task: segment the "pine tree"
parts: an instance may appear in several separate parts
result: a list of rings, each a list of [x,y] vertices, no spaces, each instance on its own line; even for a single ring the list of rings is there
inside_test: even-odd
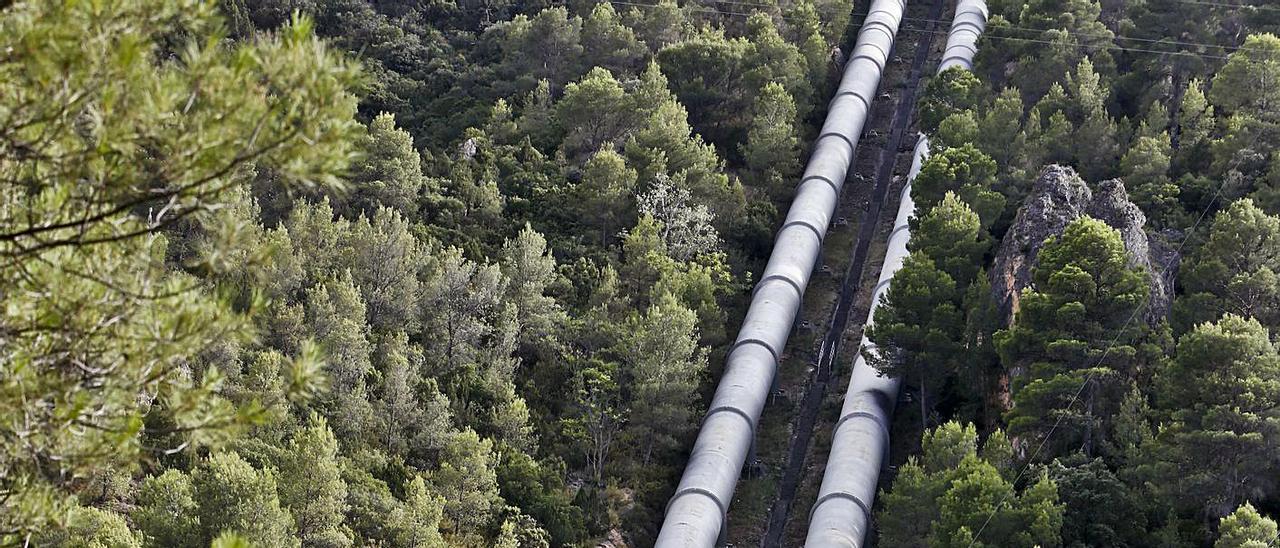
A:
[[[1005,198],[991,189],[995,182],[997,167],[994,161],[971,144],[965,144],[958,148],[946,148],[932,154],[924,163],[912,186],[912,196],[918,208],[926,211],[940,203],[947,192],[953,192],[979,216],[985,229],[990,227],[1004,210]]]
[[[940,203],[915,220],[909,245],[910,250],[919,252],[933,260],[936,265],[950,276],[957,288],[966,288],[976,279],[979,266],[988,244],[983,234],[979,217],[968,205],[960,200],[954,192],[948,191]]]
[[[683,436],[695,425],[694,408],[690,403],[695,400],[699,381],[707,366],[707,350],[698,346],[697,315],[680,304],[672,294],[664,293],[656,299],[643,316],[635,316],[628,321],[620,352],[631,379],[630,416],[628,422],[629,435],[639,448],[640,462],[648,466],[656,450],[660,454],[679,448]]]
[[[501,499],[498,494],[495,458],[492,441],[479,436],[473,431],[468,429],[451,436],[441,454],[440,465],[429,477],[432,490],[444,498],[443,513],[447,528],[455,533],[475,533],[488,524]]]
[[[545,293],[559,278],[556,269],[556,261],[548,248],[546,239],[527,224],[514,239],[509,240],[504,244],[500,266],[504,276],[508,280],[506,297],[515,307],[520,329],[520,335],[524,344],[531,344],[536,340],[552,337],[556,329],[565,319],[564,313],[554,298]]]
[[[881,542],[887,545],[913,547],[1017,546],[1024,547],[1061,545],[1058,529],[1062,526],[1063,508],[1058,501],[1058,487],[1046,475],[1025,486],[1020,494],[1008,478],[1002,476],[1001,462],[990,461],[988,455],[1001,455],[1010,451],[1000,431],[993,432],[980,452],[975,426],[948,422],[924,433],[920,458],[910,457],[895,478],[891,491],[882,494],[883,508],[877,516],[880,526]]]
[[[875,323],[869,327],[867,337],[877,345],[874,349],[864,349],[864,358],[882,374],[900,377],[909,385],[915,385],[918,389],[922,426],[928,427],[932,410],[929,380],[953,374],[955,358],[959,351],[964,324],[963,317],[956,305],[957,297],[955,282],[949,275],[937,268],[929,257],[917,252],[906,258],[902,267],[896,274],[876,313]]]
[[[200,545],[200,525],[197,519],[197,509],[191,477],[179,470],[167,470],[163,474],[149,477],[142,483],[137,500],[137,508],[130,516],[151,546],[170,546],[176,548],[194,548]]]
[[[352,441],[362,439],[372,421],[372,409],[368,399],[366,378],[372,370],[371,358],[372,346],[369,341],[368,326],[366,322],[366,308],[348,271],[339,278],[317,285],[307,291],[307,322],[313,335],[327,353],[326,369],[331,379],[331,387],[320,403],[325,415],[334,421],[333,426],[341,439]]]
[[[1246,198],[1232,203],[1214,218],[1207,241],[1183,266],[1180,279],[1187,294],[1175,303],[1176,328],[1186,330],[1201,322],[1217,320],[1224,312],[1255,318],[1272,329],[1280,324],[1280,218],[1266,214]]]
[[[1213,104],[1229,113],[1245,114],[1274,123],[1280,120],[1280,90],[1275,84],[1280,78],[1280,37],[1270,34],[1256,34],[1246,38],[1241,48],[1230,55],[1227,63],[1214,77],[1209,96]]]
[[[796,127],[798,121],[795,101],[782,85],[771,81],[763,87],[756,99],[752,112],[752,121],[747,133],[746,141],[741,147],[741,153],[757,184],[764,185],[774,197],[781,197],[792,178],[796,176],[799,168],[799,142]]]
[[[583,167],[582,179],[578,186],[577,199],[581,208],[580,217],[598,230],[600,246],[607,247],[614,242],[618,232],[634,214],[634,201],[636,192],[637,174],[635,170],[626,165],[624,158],[610,145],[606,145],[594,154]]]
[[[14,183],[0,188],[6,208],[0,211],[0,252],[6,259],[0,282],[8,306],[0,322],[8,367],[0,379],[0,414],[24,420],[0,425],[0,474],[7,484],[0,505],[0,544],[16,543],[29,534],[67,527],[73,501],[62,488],[103,468],[133,462],[139,454],[146,410],[160,401],[180,445],[194,450],[226,442],[228,433],[250,424],[255,410],[235,408],[219,396],[219,373],[196,370],[198,353],[217,344],[250,341],[253,331],[244,311],[213,295],[205,284],[164,263],[167,252],[164,231],[193,227],[244,234],[248,226],[217,227],[214,212],[234,205],[236,192],[251,164],[271,172],[287,190],[326,190],[338,187],[359,128],[353,117],[358,70],[313,37],[311,21],[299,17],[270,36],[229,44],[212,2],[123,0],[115,2],[9,2],[0,16],[0,51],[8,52],[0,74],[0,96],[5,98],[0,178]],[[191,271],[217,271],[220,261],[196,261]]]
[[[1075,165],[1083,176],[1091,180],[1100,180],[1112,175],[1118,154],[1117,129],[1115,122],[1110,118],[1105,105],[1109,93],[1089,58],[1085,57],[1081,60],[1074,73],[1068,79],[1075,129],[1072,135],[1074,146]]]
[[[350,224],[347,246],[353,258],[351,271],[366,306],[365,318],[376,330],[416,329],[418,320],[418,301],[421,290],[418,272],[430,269],[432,258],[425,253],[423,245],[412,232],[410,219],[396,209],[379,206],[371,218],[362,217]]]
[[[421,159],[408,132],[396,127],[394,114],[382,113],[371,121],[367,134],[359,143],[364,154],[359,162],[352,166],[350,203],[351,217],[355,217],[360,212],[371,218],[380,207],[391,208],[410,218],[417,218],[419,197],[428,183],[421,170]]]
[[[1036,444],[1053,429],[1054,433],[1039,456],[1047,460],[1065,453],[1070,448],[1081,448],[1086,456],[1094,456],[1109,429],[1107,420],[1119,405],[1133,375],[1152,359],[1143,343],[1147,330],[1143,322],[1129,320],[1147,300],[1148,288],[1145,274],[1129,267],[1126,252],[1118,232],[1097,220],[1085,217],[1070,223],[1060,236],[1051,237],[1039,253],[1033,272],[1033,290],[1024,291],[1013,327],[996,335],[1003,365],[1014,373],[1013,406],[1006,416],[1011,436],[1029,436]]]
[[[293,534],[293,521],[288,511],[281,506],[277,493],[277,481],[273,471],[256,469],[234,452],[216,454],[201,462],[192,474],[193,495],[198,508],[197,517],[204,539],[212,539],[224,530],[238,533],[251,542],[266,546],[297,547],[301,544]]]
[[[1260,514],[1250,503],[1246,502],[1230,515],[1223,518],[1219,526],[1219,538],[1214,544],[1214,548],[1264,548],[1273,545],[1278,535],[1276,522],[1271,519]]]
[[[281,503],[290,511],[295,521],[296,529],[304,547],[313,548],[336,548],[352,546],[352,540],[342,528],[346,507],[347,487],[342,478],[338,459],[339,444],[323,418],[313,414],[306,425],[295,434],[279,467],[279,490]]]
[[[1246,500],[1259,500],[1276,494],[1276,474],[1280,467],[1275,455],[1280,443],[1280,418],[1274,411],[1280,404],[1280,358],[1264,327],[1256,321],[1229,314],[1216,323],[1201,324],[1178,340],[1176,359],[1156,377],[1157,402],[1173,420],[1161,430],[1152,447],[1151,480],[1157,491],[1176,507],[1208,519],[1223,517]]]
[[[408,546],[419,546],[425,548],[443,548],[449,545],[442,538],[439,527],[443,514],[444,499],[430,491],[425,481],[418,475],[407,481],[404,488],[405,500],[390,516],[390,520],[394,534],[392,539],[397,545]]]
[[[972,72],[959,67],[954,67],[929,79],[919,103],[921,131],[927,134],[933,134],[944,119],[956,113],[976,108],[982,90],[982,82]]]
[[[637,39],[631,28],[623,24],[612,4],[606,2],[596,5],[582,23],[582,42],[585,65],[606,68],[612,72],[622,74],[635,72],[646,53],[645,45]]]

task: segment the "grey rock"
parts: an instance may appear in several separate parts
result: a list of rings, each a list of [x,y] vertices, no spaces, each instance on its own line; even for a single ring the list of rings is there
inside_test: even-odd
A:
[[[1174,289],[1174,279],[1180,258],[1177,249],[1167,244],[1177,235],[1169,234],[1148,235],[1145,227],[1146,219],[1141,210],[1129,200],[1122,182],[1117,179],[1100,182],[1094,190],[1069,167],[1051,165],[1044,168],[1003,239],[990,272],[992,292],[1007,325],[1011,323],[1017,310],[1022,290],[1031,285],[1032,270],[1039,252],[1047,238],[1061,234],[1069,223],[1085,215],[1101,220],[1120,232],[1131,266],[1144,268],[1150,276],[1151,293],[1144,319],[1153,324],[1168,316]]]

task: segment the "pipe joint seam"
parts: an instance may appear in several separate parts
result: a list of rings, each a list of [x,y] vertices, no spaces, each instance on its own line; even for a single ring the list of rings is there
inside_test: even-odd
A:
[[[863,105],[863,112],[869,112],[870,105],[867,99],[853,91],[844,91],[838,93],[832,100],[828,107],[843,96],[851,96],[859,100]],[[874,59],[867,57],[870,61],[871,59],[874,63]]]
[[[909,230],[909,223],[904,223],[893,230],[886,239],[886,242],[890,244],[895,236],[900,232],[905,230]]]
[[[761,279],[755,286],[753,290],[753,295],[758,292],[760,288],[764,286],[767,282],[774,281],[782,281],[787,283],[796,293],[798,297],[802,297],[804,292],[799,283],[782,274],[771,274]]]
[[[820,246],[824,239],[824,233],[817,227],[808,221],[801,219],[786,222],[778,231],[777,239],[775,237],[775,243],[783,234],[785,230],[792,226],[803,226],[812,231],[817,238],[819,244]],[[798,292],[803,295],[803,290]]]
[[[755,421],[744,411],[736,407],[729,405],[722,405],[711,409],[705,414],[702,423],[705,424],[713,415],[726,412],[738,415],[746,422],[751,433],[751,439],[754,440],[756,428]]]
[[[721,517],[721,526],[723,528],[724,518],[727,514],[727,508],[716,494],[707,489],[700,487],[686,487],[679,490],[669,499],[666,510],[664,510],[664,516],[670,511],[671,507],[676,500],[687,495],[700,495],[710,499],[717,506],[720,511]]]
[[[844,491],[837,491],[821,496],[815,503],[811,509],[810,514],[810,522],[812,522],[813,517],[821,505],[832,499],[845,499],[850,501],[860,508],[864,516],[864,523],[869,523],[870,517],[870,511],[868,505],[855,495]]]
[[[749,338],[737,341],[730,349],[726,356],[732,356],[732,354],[740,348],[749,345],[758,345],[766,349],[772,356],[775,366],[780,362],[779,353],[768,344],[762,340],[755,338]]]
[[[851,156],[856,148],[856,145],[850,137],[838,132],[826,132],[819,135],[815,141],[817,142],[829,137],[835,137],[843,141],[848,146]]]
[[[849,421],[856,418],[864,418],[869,419],[878,426],[881,434],[885,442],[885,452],[889,452],[888,443],[890,433],[887,426],[882,419],[883,418],[866,411],[853,411],[841,417],[832,430],[833,437],[838,434],[841,427]]]
[[[802,190],[804,185],[814,180],[819,180],[826,183],[831,188],[834,193],[838,196],[841,190],[839,186],[831,179],[822,175],[811,175],[803,178],[797,186],[796,196],[798,196]]]

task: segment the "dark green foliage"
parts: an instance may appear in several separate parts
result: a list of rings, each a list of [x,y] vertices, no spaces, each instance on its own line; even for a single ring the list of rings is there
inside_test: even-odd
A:
[[[1097,220],[1086,217],[1069,224],[1063,234],[1049,239],[1039,254],[1033,274],[1033,289],[1022,294],[1020,308],[1012,327],[997,334],[997,344],[1005,367],[1017,372],[1013,406],[1006,417],[1012,435],[1038,440],[1054,431],[1039,458],[1048,460],[1078,446],[1091,458],[1110,429],[1109,420],[1123,397],[1122,387],[1152,359],[1144,339],[1147,330],[1141,321],[1131,321],[1146,301],[1148,290],[1145,273],[1128,267],[1127,257],[1118,232]]]
[[[919,106],[921,130],[927,134],[933,134],[947,117],[957,113],[975,108],[982,94],[982,82],[971,72],[959,67],[954,67],[930,79],[920,100]]]
[[[1202,322],[1216,321],[1224,312],[1256,318],[1270,328],[1280,325],[1280,277],[1280,219],[1263,212],[1247,198],[1233,203],[1215,217],[1205,244],[1184,263],[1180,277],[1186,295],[1175,304],[1175,327],[1183,332]]]
[[[927,255],[914,253],[905,260],[885,295],[874,325],[868,331],[868,337],[878,345],[876,349],[864,349],[864,355],[870,364],[883,374],[898,376],[917,387],[922,419],[927,427],[930,410],[929,382],[938,376],[939,371],[954,370],[954,358],[959,350],[962,338],[963,318],[955,303],[957,296],[956,284],[948,274],[938,269]]]
[[[990,227],[1004,210],[1005,198],[991,189],[995,182],[997,167],[994,161],[971,144],[965,144],[957,148],[947,148],[935,151],[924,163],[912,186],[912,195],[918,208],[926,210],[939,204],[946,193],[952,192],[980,217],[984,228]]]
[[[922,547],[1009,546],[1013,547],[1062,546],[1058,531],[1063,521],[1063,507],[1059,502],[1059,489],[1052,479],[1044,475],[1018,490],[1002,472],[1000,459],[992,457],[1003,452],[995,447],[1007,442],[999,431],[990,436],[979,453],[977,433],[973,426],[949,422],[924,433],[921,458],[912,457],[901,467],[890,491],[881,495],[882,509],[878,516],[880,527],[880,544],[889,546]],[[983,532],[980,541],[973,537],[980,528]]]
[[[1109,469],[1102,459],[1087,460],[1076,457],[1066,459],[1069,464],[1056,460],[1047,466],[1047,474],[1057,485],[1064,512],[1061,544],[1067,548],[1093,546],[1144,546],[1147,534],[1147,526],[1143,503],[1137,495]]]
[[[1171,420],[1151,445],[1149,472],[1155,490],[1173,506],[1209,520],[1224,516],[1247,500],[1259,500],[1275,495],[1280,419],[1274,411],[1280,403],[1280,357],[1268,336],[1268,331],[1255,320],[1229,314],[1216,323],[1201,324],[1179,339],[1176,359],[1156,377],[1156,402]]]

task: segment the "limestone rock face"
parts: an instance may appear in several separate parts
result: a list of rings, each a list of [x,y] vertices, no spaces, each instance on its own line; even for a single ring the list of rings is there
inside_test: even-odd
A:
[[[1047,238],[1061,234],[1069,223],[1085,215],[1101,220],[1120,232],[1131,266],[1144,268],[1149,273],[1151,290],[1145,319],[1152,324],[1167,316],[1172,300],[1174,279],[1179,261],[1177,250],[1167,244],[1172,234],[1149,235],[1145,228],[1146,218],[1140,209],[1130,201],[1121,180],[1102,181],[1094,191],[1069,167],[1051,165],[1044,168],[1003,239],[990,272],[992,291],[1007,324],[1011,323],[1018,307],[1021,291],[1031,285],[1032,270],[1039,252]]]

